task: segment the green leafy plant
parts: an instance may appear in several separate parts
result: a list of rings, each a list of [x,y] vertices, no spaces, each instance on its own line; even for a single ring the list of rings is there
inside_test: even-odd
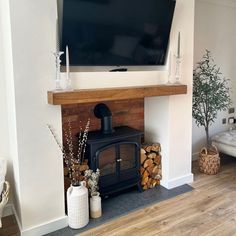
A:
[[[222,76],[222,73],[220,72],[220,68],[215,65],[210,52],[207,49],[201,61],[197,63],[197,66],[193,73],[193,117],[196,121],[197,126],[204,126],[206,134],[207,147],[210,148],[209,128],[215,120],[217,116],[218,111],[226,110],[231,104],[230,91],[229,84],[229,80]]]

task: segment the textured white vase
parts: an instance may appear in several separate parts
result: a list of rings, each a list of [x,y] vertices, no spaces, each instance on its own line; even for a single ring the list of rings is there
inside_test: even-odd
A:
[[[68,217],[68,221],[69,227],[73,228],[74,229],[78,229],[83,227],[87,225],[89,221],[89,214],[88,195],[88,191],[86,187],[84,186],[86,185],[85,181],[81,181],[80,186],[70,186],[67,191],[67,203]]]
[[[90,203],[90,214],[91,218],[97,218],[101,217],[102,214],[101,201],[100,193],[98,192],[96,192],[91,194]]]

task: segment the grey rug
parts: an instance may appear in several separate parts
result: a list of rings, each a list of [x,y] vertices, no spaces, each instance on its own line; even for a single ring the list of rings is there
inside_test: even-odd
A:
[[[145,191],[141,193],[134,189],[116,196],[111,197],[102,201],[102,206],[103,214],[101,218],[95,219],[90,219],[89,224],[83,228],[78,230],[74,230],[68,227],[62,229],[46,235],[51,236],[73,236],[77,234],[98,226],[116,218],[123,216],[131,212],[139,209],[159,202],[176,196],[180,194],[188,192],[192,190],[193,188],[187,184],[182,186],[169,190],[161,186],[151,189]]]

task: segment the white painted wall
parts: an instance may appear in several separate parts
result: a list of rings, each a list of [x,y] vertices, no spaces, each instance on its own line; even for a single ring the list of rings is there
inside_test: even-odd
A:
[[[47,104],[47,99],[46,95],[48,88],[52,87],[54,72],[54,59],[51,52],[55,47],[55,30],[56,3],[53,1],[25,1],[10,0],[11,38],[12,46],[12,68],[8,68],[7,73],[9,75],[6,79],[7,87],[8,109],[10,130],[11,149],[15,170],[14,175],[16,186],[16,195],[17,200],[15,206],[23,235],[41,235],[51,231],[49,225],[55,229],[66,226],[67,223],[64,211],[63,162],[60,154],[46,127],[47,122],[53,124],[60,138],[61,132],[61,112],[60,107],[54,107]],[[11,52],[7,51],[10,57]],[[5,11],[10,10],[6,7]]]
[[[232,97],[235,108],[236,100],[236,84],[235,73],[236,63],[235,59],[236,45],[236,32],[235,28],[236,16],[236,2],[226,0],[222,1],[200,0],[196,0],[195,15],[195,29],[194,62],[196,66],[196,62],[200,61],[206,49],[211,51],[216,64],[220,67],[222,72],[225,77],[231,80],[231,84],[233,91]],[[193,157],[195,158],[202,147],[205,146],[205,132],[203,127],[197,127],[193,119],[193,136],[192,140],[193,150]],[[226,112],[220,112],[216,121],[210,128],[210,135],[229,129],[230,125],[222,125],[222,118],[227,118],[231,116]]]
[[[3,46],[3,37],[0,37],[0,85],[0,158],[4,158],[8,159],[9,157],[9,137],[8,130],[7,111],[6,91],[6,87],[5,80],[1,78],[5,78],[4,64],[3,55],[4,51]],[[3,21],[4,21],[2,12],[1,11],[0,18],[0,35],[4,34],[3,33],[2,31],[3,27]]]
[[[10,22],[9,8],[8,1],[2,0],[0,2],[0,61],[0,158],[3,158],[7,160],[7,172],[6,179],[10,184],[10,197],[7,205],[4,210],[4,214],[12,214],[12,209],[11,209],[13,198],[15,191],[15,184],[13,176],[12,154],[10,146],[9,133],[9,117],[7,95],[8,95],[7,88],[7,80],[11,77],[11,73],[7,73],[8,69],[12,72],[11,63],[11,43],[10,34],[11,36],[10,29]]]
[[[157,141],[161,142],[162,148],[162,162],[163,176],[162,185],[168,188],[191,182],[193,177],[191,173],[191,139],[192,131],[191,127],[192,99],[192,79],[193,57],[193,39],[194,33],[193,29],[194,21],[194,1],[179,0],[177,2],[173,26],[172,26],[170,50],[175,53],[176,49],[176,44],[178,31],[181,31],[181,51],[183,59],[182,68],[182,82],[188,85],[188,91],[187,95],[165,97],[161,98],[147,98],[145,101],[145,125],[147,137],[153,141]]]
[[[8,130],[8,126],[7,115],[8,117],[7,110],[6,91],[6,87],[5,80],[3,79],[5,76],[4,69],[3,50],[3,46],[2,37],[0,37],[0,83],[0,129],[0,156],[3,157],[8,157],[9,155],[9,145]],[[2,27],[0,27],[1,32],[0,33],[2,36]],[[0,23],[2,23],[1,20]]]
[[[56,1],[42,0],[38,1],[26,0],[10,0],[10,8],[12,39],[12,68],[8,68],[12,75],[6,91],[14,92],[13,96],[7,96],[9,105],[11,103],[13,117],[10,121],[16,129],[9,131],[10,137],[14,141],[12,145],[14,151],[13,158],[19,174],[14,177],[17,183],[18,207],[17,211],[19,216],[23,235],[41,235],[64,226],[65,222],[64,217],[63,172],[62,160],[57,147],[46,128],[47,123],[52,124],[61,138],[61,120],[60,107],[47,105],[47,90],[53,88],[54,68],[54,59],[51,53],[55,46]],[[170,48],[172,52],[176,51],[178,31],[181,31],[181,51],[183,56],[182,73],[182,82],[188,84],[188,94],[170,97],[146,98],[145,103],[145,115],[146,135],[152,141],[161,141],[163,152],[163,185],[169,188],[192,181],[191,166],[191,105],[193,49],[194,0],[178,0],[171,36]],[[167,81],[167,72],[154,71],[134,72],[123,73],[89,72],[73,73],[74,87],[84,88],[129,86],[161,83]]]

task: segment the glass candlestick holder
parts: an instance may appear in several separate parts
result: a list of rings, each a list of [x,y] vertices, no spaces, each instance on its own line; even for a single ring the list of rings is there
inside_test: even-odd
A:
[[[172,55],[171,51],[169,51],[168,64],[168,78],[167,76],[168,80],[166,83],[166,85],[171,85],[172,84],[171,80],[172,82]]]
[[[168,82],[167,80],[166,85],[171,85],[174,84],[170,81],[172,81],[172,77],[170,73],[168,76]]]
[[[72,83],[71,78],[69,73],[67,73],[66,76],[66,85],[65,90],[72,91],[73,90],[72,85]]]
[[[175,54],[175,73],[174,77],[175,79],[174,84],[181,84],[180,80],[181,76],[181,68],[182,58],[180,56],[176,56]]]
[[[65,52],[61,51],[57,51],[59,52],[54,52],[53,54],[55,57],[56,72],[55,81],[55,90],[62,90],[61,83],[60,73],[61,61],[60,56],[61,58],[61,55]]]

